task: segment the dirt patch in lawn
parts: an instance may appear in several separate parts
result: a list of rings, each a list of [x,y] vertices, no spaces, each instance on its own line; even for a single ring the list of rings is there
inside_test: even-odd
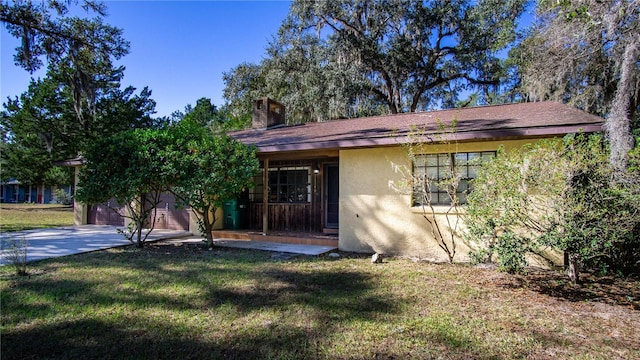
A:
[[[484,286],[492,286],[505,289],[526,289],[538,294],[542,298],[552,298],[574,302],[595,302],[625,307],[640,311],[640,279],[632,277],[599,276],[589,273],[582,273],[580,282],[576,285],[570,281],[565,274],[559,271],[551,271],[535,269],[531,271],[526,275],[510,275],[488,270],[486,276],[473,279]]]

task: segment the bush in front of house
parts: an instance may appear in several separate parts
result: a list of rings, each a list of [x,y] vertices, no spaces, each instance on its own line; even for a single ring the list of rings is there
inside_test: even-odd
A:
[[[65,191],[64,189],[59,188],[54,191],[56,201],[60,204],[65,205],[71,205],[73,201],[73,196]]]
[[[501,150],[496,159],[484,165],[473,185],[473,192],[469,194],[465,218],[466,226],[465,239],[477,248],[471,259],[477,261],[496,260],[502,270],[512,273],[522,273],[527,265],[525,255],[529,253],[542,253],[545,249],[554,248],[564,251],[568,259],[569,277],[577,282],[580,269],[598,271],[604,273],[629,274],[637,271],[636,264],[640,257],[640,173],[633,154],[630,158],[630,165],[624,173],[616,173],[608,161],[608,146],[601,136],[580,134],[549,141],[545,140],[508,152]]]

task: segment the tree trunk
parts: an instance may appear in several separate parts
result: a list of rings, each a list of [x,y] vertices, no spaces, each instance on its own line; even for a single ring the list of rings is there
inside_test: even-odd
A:
[[[578,282],[579,280],[579,267],[578,260],[576,255],[570,254],[568,257],[567,272],[570,279],[574,284]]]
[[[605,123],[605,128],[608,139],[611,145],[610,156],[610,163],[618,172],[622,172],[626,169],[628,152],[633,148],[634,141],[631,132],[630,106],[633,89],[633,69],[637,63],[640,50],[638,43],[633,41],[627,44],[622,62],[620,77],[618,85],[612,104],[611,112]]]
[[[139,248],[143,248],[142,235],[141,236],[142,231],[142,227],[143,225],[141,221],[136,221],[137,226],[136,233],[136,238],[137,236],[136,243],[136,247]]]
[[[209,218],[208,213],[205,218],[203,226],[204,226],[204,235],[209,249],[213,248],[213,240],[211,232],[212,230],[212,226],[209,220]]]
[[[139,203],[138,206],[140,207],[134,210],[137,212],[136,217],[137,217],[136,222],[136,248],[143,248],[142,235],[142,229],[144,225],[144,220],[141,215],[144,213],[145,201],[145,194],[139,196]]]
[[[213,225],[215,222],[215,214],[214,217],[213,224],[210,218],[210,214],[212,209],[208,206],[203,209],[204,211],[199,215],[201,216],[202,228],[201,227],[202,235],[205,237],[207,246],[209,249],[213,248],[213,244],[212,231]],[[215,211],[215,209],[212,210]]]

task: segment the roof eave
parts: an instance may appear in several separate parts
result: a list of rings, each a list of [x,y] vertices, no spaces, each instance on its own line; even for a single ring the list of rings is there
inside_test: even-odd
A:
[[[463,142],[496,140],[530,138],[551,137],[563,136],[567,134],[583,132],[585,133],[602,132],[602,124],[597,124],[589,123],[585,124],[547,127],[489,130],[458,132],[442,136],[436,141],[430,138],[426,141],[440,142],[445,141]],[[346,149],[389,146],[405,144],[413,141],[405,134],[392,136],[374,137],[363,139],[335,140],[312,142],[294,143],[260,146],[258,146],[258,153],[271,153],[300,151],[324,149]]]

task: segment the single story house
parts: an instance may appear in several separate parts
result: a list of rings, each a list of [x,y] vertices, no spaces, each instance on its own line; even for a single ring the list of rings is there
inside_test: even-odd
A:
[[[73,185],[60,186],[32,185],[24,184],[13,178],[1,181],[0,181],[0,203],[33,203],[44,204],[55,203],[59,201],[56,197],[56,190],[61,189],[70,196],[73,192]]]
[[[447,261],[447,256],[438,246],[412,194],[398,192],[395,185],[403,180],[403,175],[396,170],[400,166],[433,174],[440,173],[449,161],[463,162],[466,170],[462,185],[474,177],[476,169],[467,160],[495,156],[498,148],[513,149],[540,139],[559,137],[578,132],[601,132],[604,119],[558,102],[523,103],[400,114],[286,126],[284,105],[267,98],[254,101],[252,129],[230,132],[230,136],[246,144],[256,146],[262,170],[254,180],[255,186],[243,194],[218,215],[214,237],[247,239],[336,246],[342,251],[403,255],[440,261]],[[156,225],[160,228],[185,229],[197,234],[196,221],[188,210],[175,210],[172,197],[167,196],[160,205]],[[114,204],[87,205],[75,203],[75,224],[123,224],[122,214],[113,214]],[[403,145],[415,140],[416,133],[424,140],[421,164],[414,167]],[[436,216],[443,225],[442,214],[449,209],[442,194],[436,192]],[[459,241],[456,260],[464,262],[470,249]],[[60,165],[75,166],[77,176],[82,159],[72,159]],[[456,130],[442,132],[453,123]],[[563,259],[559,256],[554,261],[560,265]],[[462,188],[459,194],[463,196],[466,188]]]
[[[242,197],[247,210],[242,214],[247,229],[268,234],[274,232],[302,234],[334,234],[335,244],[342,251],[404,255],[446,261],[446,255],[433,240],[420,206],[416,206],[411,194],[399,193],[393,184],[402,181],[402,175],[396,170],[399,164],[414,170],[438,173],[445,164],[442,154],[457,153],[450,161],[466,161],[472,158],[494,156],[501,145],[509,150],[543,138],[562,137],[569,133],[602,131],[603,119],[580,110],[557,102],[535,102],[388,115],[285,126],[285,106],[267,98],[254,101],[252,129],[229,133],[238,140],[257,147],[262,172],[255,180],[256,186]],[[411,141],[417,131],[425,140],[423,169],[415,169],[402,145]],[[464,260],[469,249],[458,243],[459,260]],[[442,126],[448,127],[455,120],[455,131],[442,133]],[[467,171],[465,181],[475,176],[472,169]],[[448,206],[436,206],[437,211],[447,211]]]

